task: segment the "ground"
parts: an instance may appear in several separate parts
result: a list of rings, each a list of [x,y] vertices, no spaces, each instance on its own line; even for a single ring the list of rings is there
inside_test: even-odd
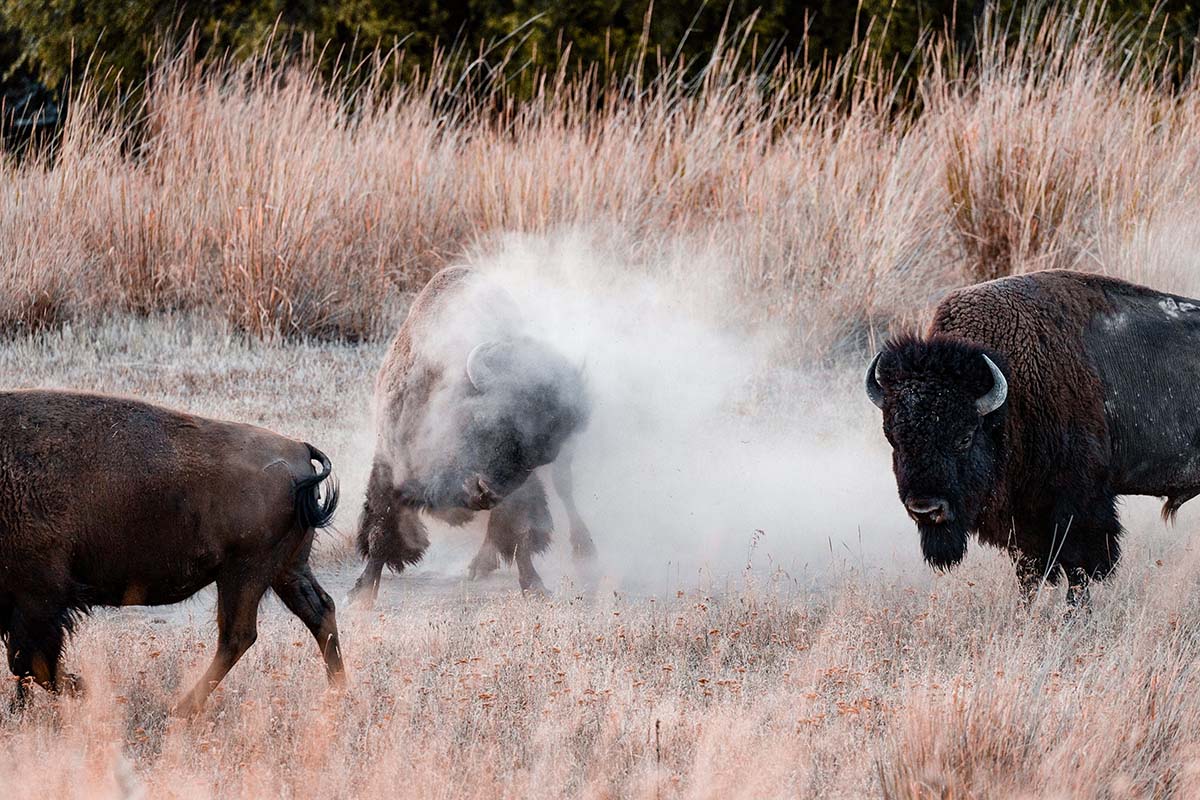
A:
[[[86,696],[59,700],[39,691],[23,714],[0,705],[0,795],[7,797],[456,797],[1131,796],[1191,795],[1200,790],[1200,700],[1196,670],[1200,608],[1194,588],[1200,575],[1187,508],[1174,531],[1163,530],[1147,503],[1126,509],[1132,531],[1125,561],[1114,580],[1096,592],[1094,612],[1066,619],[1060,590],[1051,589],[1025,612],[1004,558],[974,551],[962,570],[933,577],[914,559],[834,554],[805,575],[775,564],[650,581],[603,577],[594,589],[575,579],[561,545],[548,559],[554,594],[548,599],[523,599],[509,570],[476,585],[462,578],[479,531],[436,531],[430,565],[412,575],[385,577],[379,606],[368,612],[342,601],[358,566],[349,546],[370,451],[369,396],[381,346],[252,344],[208,323],[165,318],[115,323],[14,340],[0,347],[0,372],[6,385],[66,386],[129,393],[211,415],[247,420],[318,443],[332,455],[345,492],[336,530],[321,535],[315,571],[337,600],[350,681],[343,691],[329,690],[313,640],[273,597],[263,601],[260,638],[196,720],[170,719],[166,710],[203,668],[216,641],[211,593],[171,608],[102,610],[82,624],[66,658],[90,682]],[[871,505],[891,510],[896,500],[872,486],[850,509],[874,526]],[[597,518],[594,529],[601,551],[628,547]],[[886,465],[886,449],[875,446],[852,460]],[[896,529],[897,553],[917,550],[916,538]]]

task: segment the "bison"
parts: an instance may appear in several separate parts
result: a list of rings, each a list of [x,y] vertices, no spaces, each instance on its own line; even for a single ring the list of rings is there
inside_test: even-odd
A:
[[[270,588],[316,637],[331,680],[343,674],[334,606],[307,566],[315,529],[327,526],[338,502],[336,484],[327,484],[323,502],[317,488],[331,476],[330,460],[314,447],[253,426],[213,420],[119,397],[48,390],[0,391],[0,559],[0,636],[6,642],[10,669],[19,680],[17,704],[24,702],[29,678],[51,691],[78,689],[78,677],[60,672],[60,651],[79,618],[95,606],[160,605],[180,602],[215,581],[217,589],[218,648],[205,675],[174,709],[187,715],[199,710],[215,686],[255,641],[259,601]]]
[[[1098,275],[1055,270],[1000,279],[951,292],[938,306],[927,335],[895,337],[873,358],[865,377],[867,395],[883,411],[883,431],[893,448],[893,466],[900,498],[918,527],[924,559],[935,568],[946,570],[963,560],[972,531],[982,543],[1008,550],[1027,598],[1045,581],[1054,584],[1065,573],[1070,604],[1086,603],[1088,582],[1109,576],[1119,559],[1121,532],[1115,501],[1120,494],[1164,497],[1163,518],[1170,521],[1183,503],[1200,493],[1200,418],[1195,401],[1200,363],[1189,356],[1200,347],[1200,302]]]
[[[474,578],[496,570],[500,560],[516,562],[521,590],[545,591],[531,559],[550,544],[551,522],[544,486],[534,470],[551,463],[552,479],[569,515],[571,541],[576,558],[589,559],[596,552],[589,532],[573,503],[569,457],[563,445],[587,423],[590,406],[581,371],[547,343],[530,336],[511,295],[475,270],[459,266],[440,271],[417,296],[379,371],[376,387],[376,447],[356,542],[366,566],[353,591],[361,603],[373,603],[385,564],[398,572],[421,559],[430,541],[419,513],[423,511],[454,526],[465,524],[479,511],[490,511],[485,539],[469,570]]]

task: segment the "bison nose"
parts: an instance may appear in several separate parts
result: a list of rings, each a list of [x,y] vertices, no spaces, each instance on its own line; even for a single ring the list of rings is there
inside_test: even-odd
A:
[[[945,522],[949,519],[949,504],[943,498],[929,497],[910,497],[904,502],[909,514],[917,523],[923,521],[938,524]]]
[[[473,478],[468,478],[464,487],[466,491],[468,500],[467,504],[470,509],[479,511],[492,509],[502,498],[485,482],[483,478],[477,475]]]

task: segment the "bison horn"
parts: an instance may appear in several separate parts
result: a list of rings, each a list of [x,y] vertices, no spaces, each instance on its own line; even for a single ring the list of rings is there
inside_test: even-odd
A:
[[[484,391],[490,371],[486,364],[486,352],[494,344],[488,341],[477,345],[470,351],[466,364],[467,377],[476,390]]]
[[[500,341],[488,341],[476,345],[469,353],[466,364],[467,377],[476,390],[481,392],[485,391],[489,385],[494,385],[497,376],[499,364],[503,363],[503,358],[507,345]]]
[[[874,405],[882,409],[884,401],[884,392],[879,380],[878,371],[878,363],[882,354],[882,351],[874,357],[869,366],[865,376],[865,386],[867,395]]]
[[[981,354],[992,375],[993,387],[976,401],[976,408],[982,417],[995,411],[1005,403],[1008,391],[1008,387],[1006,379],[1002,372],[986,354]]]

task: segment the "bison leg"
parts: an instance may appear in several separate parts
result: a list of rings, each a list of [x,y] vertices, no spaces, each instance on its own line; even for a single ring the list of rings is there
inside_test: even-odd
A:
[[[381,538],[395,526],[394,516],[391,512],[392,490],[392,472],[389,466],[377,458],[373,463],[359,523],[357,546],[360,554],[367,562],[366,567],[350,592],[352,598],[368,606],[374,603],[385,562],[379,544]]]
[[[470,580],[477,580],[490,574],[498,568],[500,563],[500,553],[495,543],[490,535],[486,535],[479,550],[470,564],[468,570],[468,576]]]
[[[502,559],[509,562],[516,561],[519,583],[523,591],[544,594],[546,590],[543,582],[533,565],[532,557],[546,549],[550,543],[552,524],[543,485],[536,475],[531,475],[525,483],[492,510],[489,521],[485,546],[490,542]]]
[[[358,602],[370,608],[376,599],[384,565],[400,573],[406,565],[418,563],[429,543],[425,528],[415,508],[398,502],[391,467],[376,459],[373,466],[359,526],[358,541],[359,552],[367,561],[367,565],[351,591],[351,596]]]
[[[1028,537],[1018,544],[1033,550],[1033,543],[1049,544],[1049,550],[1031,555],[1019,546],[1010,547],[1028,603],[1043,583],[1057,584],[1061,575],[1065,574],[1068,582],[1067,601],[1071,607],[1087,607],[1090,601],[1089,585],[1092,580],[1102,580],[1112,571],[1119,559],[1121,530],[1112,496],[1103,495],[1079,504],[1059,504],[1050,516],[1058,522],[1052,527],[1032,523],[1018,525],[1018,529],[1036,533],[1033,538]]]
[[[373,557],[368,557],[367,565],[362,573],[356,581],[349,594],[352,601],[368,608],[372,607],[377,596],[383,568],[385,564],[381,558]]]
[[[1016,548],[1010,548],[1009,552],[1014,564],[1021,594],[1022,605],[1027,608],[1032,605],[1042,586],[1046,583],[1054,584],[1057,580],[1057,567],[1051,568],[1047,560],[1043,558],[1027,554]]]
[[[316,640],[324,658],[330,682],[340,682],[344,674],[344,666],[342,662],[333,601],[317,582],[306,562],[287,570],[276,579],[271,586],[287,608],[306,625]]]
[[[350,593],[355,601],[369,608],[376,599],[383,569],[385,565],[400,573],[406,566],[419,562],[430,543],[425,528],[415,508],[394,506],[389,509],[386,519],[372,523],[369,532],[369,553],[366,567]]]
[[[1067,603],[1070,608],[1086,610],[1090,609],[1090,593],[1089,589],[1090,577],[1085,570],[1078,568],[1068,568],[1066,572],[1068,580]]]
[[[218,579],[217,617],[218,629],[218,647],[212,662],[201,679],[179,703],[172,712],[178,716],[191,716],[199,712],[215,687],[253,644],[257,637],[257,615],[260,601],[267,588],[243,573]]]
[[[1089,609],[1090,605],[1089,585],[1094,580],[1102,580],[1110,574],[1119,560],[1121,551],[1120,543],[1121,529],[1112,499],[1108,498],[1107,502],[1098,501],[1092,508],[1092,513],[1078,524],[1075,544],[1063,556],[1062,561],[1068,580],[1067,603],[1073,608]]]
[[[48,691],[57,692],[61,689],[74,689],[79,683],[70,675],[67,681],[60,681],[59,663],[65,638],[65,612],[53,613],[36,613],[18,608],[12,612],[9,626],[7,646],[9,667],[14,676],[18,679],[16,701],[16,706],[24,706],[29,682],[36,682]]]
[[[534,567],[532,560],[533,550],[523,544],[518,546],[515,559],[518,571],[519,584],[522,592],[543,595],[548,594],[542,579]]]
[[[568,516],[570,541],[574,559],[581,561],[590,561],[596,558],[596,548],[589,530],[575,504],[570,452],[565,452],[552,464],[552,478],[555,489],[563,504]]]
[[[1059,525],[1066,533],[1062,543],[1059,560],[1068,579],[1067,602],[1070,607],[1087,609],[1090,604],[1089,584],[1094,580],[1103,580],[1115,567],[1120,557],[1120,543],[1121,529],[1115,506],[1115,499],[1110,495],[1101,495],[1077,506],[1058,509],[1058,519],[1069,519],[1069,524]]]

